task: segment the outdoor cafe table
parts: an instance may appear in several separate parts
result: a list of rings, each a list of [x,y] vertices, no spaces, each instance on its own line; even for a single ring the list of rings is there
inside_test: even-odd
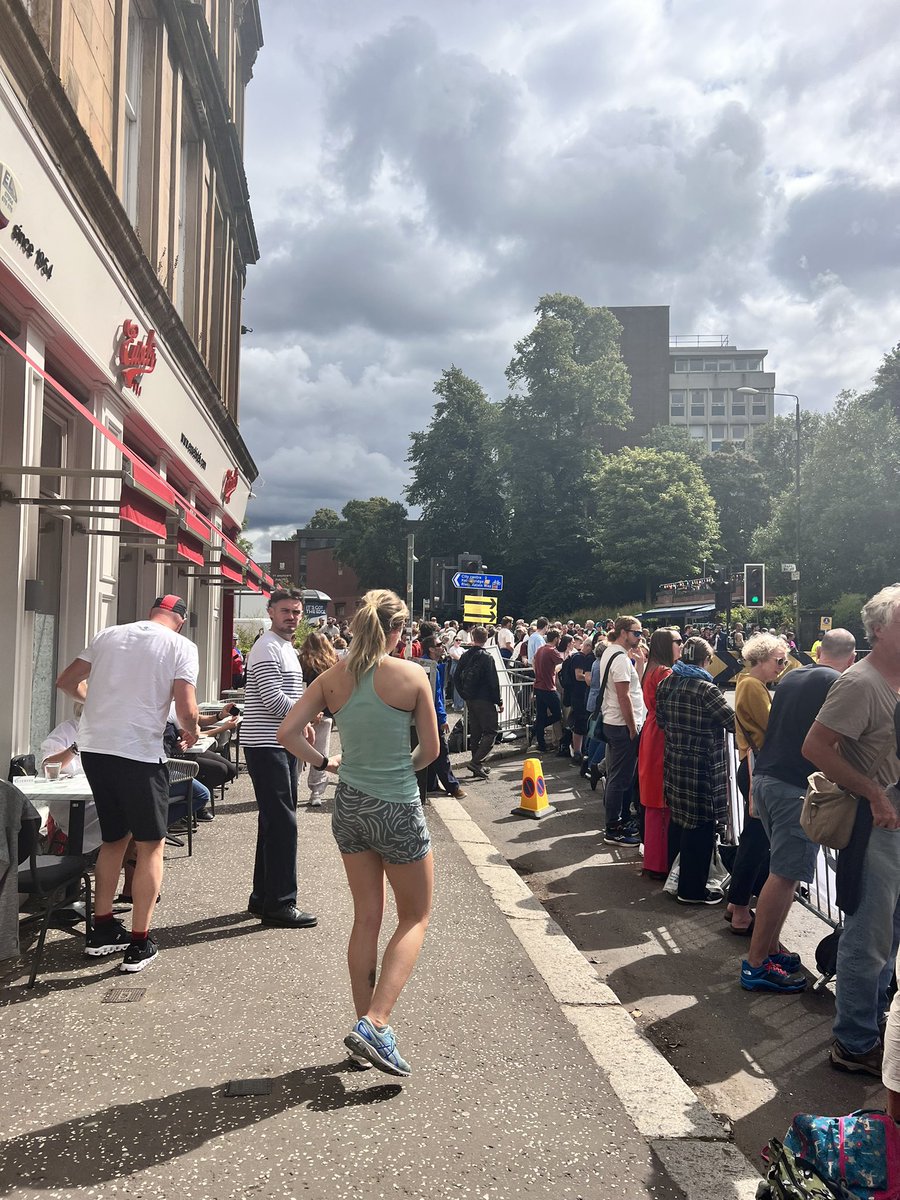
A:
[[[83,852],[85,828],[92,832],[91,827],[96,824],[97,837],[94,846],[87,846],[88,852],[100,844],[99,829],[93,797],[86,776],[81,773],[72,777],[62,777],[54,781],[41,776],[18,776],[13,781],[13,785],[29,798],[36,808],[48,809],[55,822],[69,837],[69,853],[78,854]]]

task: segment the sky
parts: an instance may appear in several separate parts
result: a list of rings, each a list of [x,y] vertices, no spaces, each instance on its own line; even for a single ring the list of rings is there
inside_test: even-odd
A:
[[[380,495],[403,501],[410,431],[428,428],[440,372],[454,364],[500,401],[515,343],[533,327],[539,296],[566,291],[593,305],[669,304],[671,334],[724,334],[739,348],[767,348],[779,390],[799,394],[803,407],[826,410],[843,388],[865,389],[884,354],[900,340],[900,60],[892,0],[744,0],[593,0],[260,0],[265,42],[246,93],[245,162],[262,258],[250,269],[244,297],[240,429],[260,472],[248,510],[248,535],[264,559],[272,537],[287,537],[322,505],[340,510],[349,499]]]

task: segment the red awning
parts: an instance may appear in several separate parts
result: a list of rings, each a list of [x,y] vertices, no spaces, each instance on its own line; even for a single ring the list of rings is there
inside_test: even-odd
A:
[[[220,569],[223,579],[233,582],[239,585],[243,585],[244,581],[244,577],[242,571],[236,568],[230,563],[226,559],[222,559],[220,563]]]
[[[271,575],[267,573],[263,575],[264,583],[268,585],[270,588],[274,588],[274,580]]]
[[[221,534],[222,542],[222,556],[227,558],[238,564],[242,567],[246,565],[249,561],[248,557],[236,544],[223,534]]]
[[[120,517],[141,529],[163,539],[167,537],[166,518],[166,510],[154,502],[144,493],[122,484],[119,512]]]
[[[123,486],[123,493],[127,485],[132,490],[142,494],[170,511],[175,512],[184,507],[186,502],[158,473],[135,454],[126,448],[124,454],[127,463],[126,468],[131,477],[129,483]]]
[[[245,580],[245,585],[250,591],[258,593],[262,590],[256,580],[248,576]]]
[[[181,500],[185,510],[185,515],[183,521],[185,528],[195,537],[209,544],[211,537],[211,525],[208,519],[189,506],[187,500]]]
[[[177,536],[177,553],[182,557],[198,566],[203,566],[205,561],[202,546],[198,541],[185,532],[179,532]]]

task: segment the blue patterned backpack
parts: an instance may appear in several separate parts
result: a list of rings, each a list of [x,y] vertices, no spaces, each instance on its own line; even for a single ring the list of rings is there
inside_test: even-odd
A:
[[[795,1116],[783,1144],[796,1156],[812,1163],[825,1178],[835,1185],[843,1185],[855,1200],[900,1200],[900,1130],[891,1117],[879,1110],[859,1110],[846,1116],[828,1117],[799,1114]]]

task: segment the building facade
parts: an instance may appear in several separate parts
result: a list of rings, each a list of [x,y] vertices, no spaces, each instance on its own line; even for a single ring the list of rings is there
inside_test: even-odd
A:
[[[7,566],[0,587],[12,663],[10,684],[0,696],[0,760],[36,747],[65,712],[54,686],[56,674],[101,627],[145,615],[156,593],[177,592],[189,601],[187,635],[199,645],[201,697],[219,695],[230,645],[232,592],[268,588],[272,581],[236,545],[256,468],[237,427],[241,296],[248,266],[259,258],[242,161],[244,91],[262,40],[257,0],[27,0],[0,0],[0,460],[0,544]]]
[[[713,452],[728,440],[742,447],[751,445],[754,428],[774,420],[775,374],[764,369],[768,350],[738,350],[725,335],[671,335],[669,306],[610,307],[622,328],[620,345],[623,359],[631,377],[632,420],[626,429],[610,431],[603,441],[610,452],[637,444],[659,424],[685,427],[690,437],[700,441]],[[756,389],[757,395],[736,391],[744,387]]]
[[[350,619],[358,606],[362,591],[358,577],[352,568],[341,563],[334,555],[339,533],[338,528],[298,528],[295,538],[288,540],[273,540],[271,544],[271,574],[277,585],[317,590],[326,594],[331,598],[326,607],[328,615],[341,619]]]

